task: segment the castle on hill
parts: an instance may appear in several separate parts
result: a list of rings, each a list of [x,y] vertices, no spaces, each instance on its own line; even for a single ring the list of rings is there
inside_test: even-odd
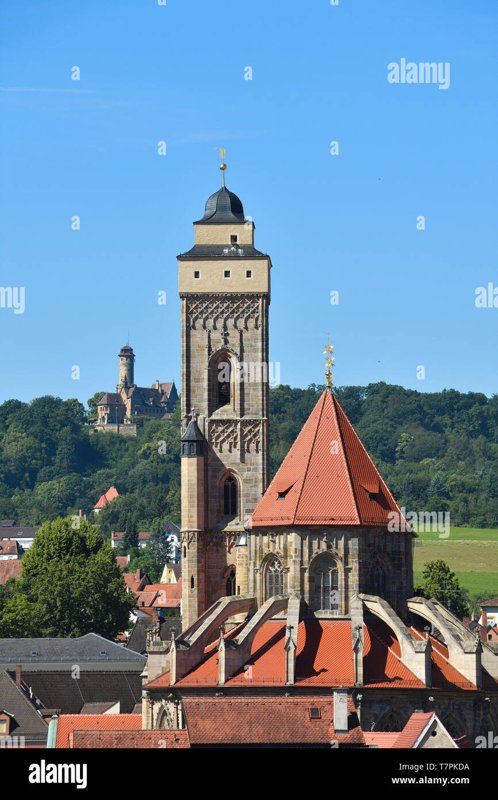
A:
[[[119,362],[119,381],[114,392],[107,392],[102,395],[97,404],[97,419],[94,430],[119,433],[126,435],[136,435],[138,425],[145,419],[170,419],[178,398],[178,394],[174,382],[161,382],[157,380],[151,388],[136,386],[134,379],[134,369],[135,355],[131,346],[127,344],[121,348],[118,356]]]

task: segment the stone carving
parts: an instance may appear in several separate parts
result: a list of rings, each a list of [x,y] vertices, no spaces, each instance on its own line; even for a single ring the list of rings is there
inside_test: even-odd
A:
[[[239,448],[239,437],[238,422],[235,420],[210,420],[209,425],[209,441],[213,448],[220,453],[227,452],[231,453]]]
[[[255,328],[259,329],[260,319],[260,302],[258,296],[244,297],[237,297],[213,294],[206,297],[188,297],[187,302],[187,320],[191,328],[195,330],[199,322],[204,330],[227,330],[228,320],[232,320],[234,329],[238,330],[243,329],[248,330],[249,320],[253,320]]]
[[[258,453],[260,452],[261,444],[261,425],[260,421],[242,421],[242,436],[244,452],[248,453],[252,451]]]

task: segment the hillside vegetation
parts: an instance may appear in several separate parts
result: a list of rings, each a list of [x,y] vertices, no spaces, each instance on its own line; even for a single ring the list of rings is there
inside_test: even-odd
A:
[[[75,399],[63,401],[46,395],[27,404],[11,399],[0,406],[0,518],[14,518],[21,524],[37,524],[80,510],[89,512],[102,492],[114,484],[124,496],[114,511],[100,514],[104,534],[122,528],[126,521],[143,528],[162,516],[180,522],[179,408],[171,421],[146,421],[135,438],[92,432],[84,406]],[[343,387],[336,390],[339,401],[401,505],[412,511],[433,510],[450,512],[452,525],[498,528],[498,395],[491,398],[479,393],[462,393],[452,390],[429,394],[377,382],[366,387]],[[307,390],[280,386],[270,391],[271,436],[270,471],[274,474],[316,402],[324,387],[312,385]]]

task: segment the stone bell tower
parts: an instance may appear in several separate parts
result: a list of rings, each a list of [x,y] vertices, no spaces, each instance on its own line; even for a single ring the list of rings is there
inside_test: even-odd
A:
[[[246,593],[248,589],[247,547],[244,523],[252,513],[265,491],[268,481],[268,311],[270,299],[270,257],[254,248],[254,223],[245,219],[241,200],[226,188],[224,179],[225,161],[221,165],[222,187],[207,200],[204,216],[194,224],[194,247],[178,257],[182,323],[182,526],[183,629],[187,628],[219,597]]]

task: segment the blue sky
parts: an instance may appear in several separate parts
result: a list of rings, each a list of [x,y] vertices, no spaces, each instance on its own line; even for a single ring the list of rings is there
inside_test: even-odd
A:
[[[170,0],[162,7],[154,0],[87,0],[81,3],[3,0],[0,9],[0,287],[25,287],[25,313],[0,307],[0,401],[49,394],[85,400],[98,390],[112,389],[117,381],[117,352],[128,337],[136,352],[136,381],[141,385],[179,377],[180,329],[176,255],[193,245],[192,221],[201,216],[206,198],[219,187],[218,146],[227,146],[227,186],[238,194],[256,225],[256,246],[273,257],[270,359],[281,364],[281,382],[300,387],[323,382],[322,349],[328,333],[336,347],[335,383],[362,385],[380,380],[426,391],[452,388],[496,393],[498,308],[475,308],[475,291],[478,286],[497,285],[497,90],[496,38],[498,7],[495,0],[355,0],[325,0],[236,3],[225,0]],[[449,62],[452,82],[446,91],[433,84],[392,85],[386,80],[389,62]],[[167,141],[167,156],[156,154],[159,140]],[[339,156],[330,155],[330,141],[339,141]],[[167,306],[156,303],[160,290],[167,291]],[[81,230],[71,230],[72,216],[80,216]],[[339,291],[339,305],[330,304],[330,291]],[[73,66],[80,67],[80,81],[70,80]],[[426,230],[416,230],[418,216],[425,216]],[[252,80],[243,80],[246,66],[253,67]],[[416,379],[419,366],[425,367],[425,380]]]

